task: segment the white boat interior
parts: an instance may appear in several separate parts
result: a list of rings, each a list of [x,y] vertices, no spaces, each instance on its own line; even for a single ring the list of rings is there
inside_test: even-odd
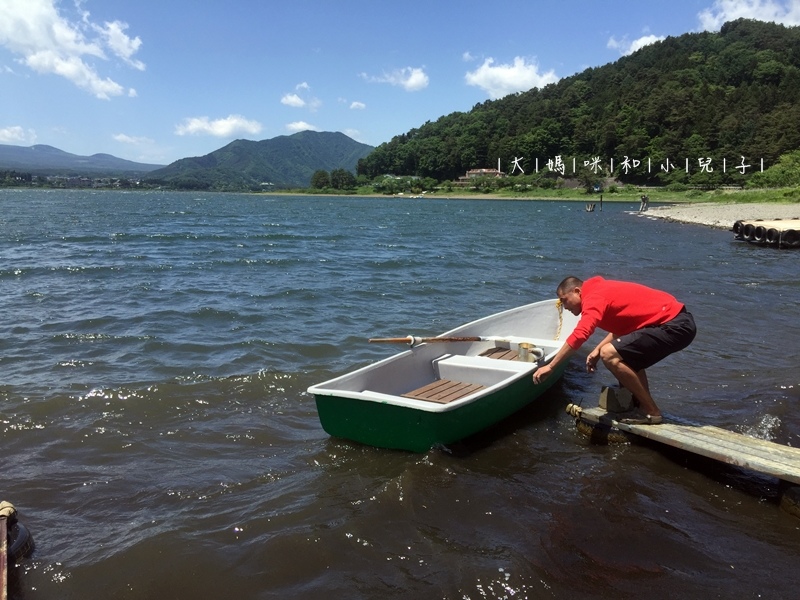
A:
[[[433,412],[452,410],[491,394],[523,377],[530,377],[538,366],[550,360],[562,345],[578,320],[573,314],[555,309],[555,301],[543,301],[513,309],[472,322],[445,333],[438,337],[483,337],[483,341],[467,342],[460,341],[424,343],[378,362],[310,388],[309,393],[400,405]],[[518,353],[521,344],[528,344],[532,348],[528,360],[519,360]]]

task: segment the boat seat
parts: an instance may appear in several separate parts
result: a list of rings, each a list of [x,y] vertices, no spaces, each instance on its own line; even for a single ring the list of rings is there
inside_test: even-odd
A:
[[[401,395],[407,398],[430,401],[445,404],[457,400],[475,392],[485,388],[483,385],[467,383],[445,379],[440,379],[404,394]]]
[[[497,345],[481,352],[478,356],[501,360],[518,361],[518,345],[504,344],[498,343]],[[562,346],[563,342],[556,340],[548,340],[532,338],[520,338],[520,341],[525,341],[531,344],[534,348],[543,352],[545,357],[546,356],[556,351]]]
[[[518,361],[518,352],[519,351],[500,347],[492,347],[479,354],[479,356],[502,360],[507,360]]]

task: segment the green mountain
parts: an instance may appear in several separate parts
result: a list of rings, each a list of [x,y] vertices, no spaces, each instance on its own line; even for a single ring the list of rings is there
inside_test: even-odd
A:
[[[589,69],[551,85],[476,105],[470,112],[453,113],[393,138],[358,163],[358,174],[373,177],[387,173],[434,178],[439,181],[455,180],[469,169],[496,167],[499,158],[504,170],[510,171],[515,158],[524,157],[520,163],[527,177],[534,173],[537,158],[541,177],[554,177],[553,173],[545,174],[547,161],[562,157],[571,171],[573,157],[579,168],[598,157],[605,166],[614,158],[616,177],[632,183],[742,183],[742,174],[733,165],[749,164],[751,174],[763,158],[766,167],[775,164],[780,156],[800,147],[800,28],[741,19],[725,24],[718,33],[692,33],[662,40],[608,65]],[[639,162],[638,169],[624,173],[619,165],[626,158]],[[711,157],[713,172],[699,170],[698,159]],[[684,168],[686,159],[691,160],[690,174]]]
[[[118,158],[108,154],[97,154],[90,156],[82,156],[69,153],[47,145],[37,145],[26,147],[0,144],[0,170],[15,170],[40,175],[70,175],[74,174],[83,176],[98,175],[140,175],[160,168],[164,165],[139,163]]]
[[[368,155],[375,148],[355,141],[341,133],[304,131],[288,136],[282,136],[260,141],[237,140],[205,156],[181,159],[148,175],[147,182],[160,184],[183,189],[208,189],[221,190],[262,189],[308,187],[314,171],[323,170],[345,169],[354,173],[358,160]]]

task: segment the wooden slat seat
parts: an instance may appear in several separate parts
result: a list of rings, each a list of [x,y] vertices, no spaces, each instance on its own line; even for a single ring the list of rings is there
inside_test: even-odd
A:
[[[445,404],[457,400],[486,387],[478,384],[472,384],[445,379],[441,379],[401,395],[407,398],[430,401]]]
[[[518,361],[518,351],[505,348],[495,347],[487,350],[481,353],[480,356],[496,359]]]

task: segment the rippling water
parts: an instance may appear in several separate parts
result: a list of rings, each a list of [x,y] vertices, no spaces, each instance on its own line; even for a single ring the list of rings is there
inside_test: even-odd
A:
[[[754,247],[735,241],[729,232],[653,220],[626,213],[638,206],[604,203],[603,212],[585,213],[582,203],[289,197],[238,195],[0,190],[0,436],[5,460],[0,498],[14,502],[37,540],[36,554],[11,572],[11,598],[603,598],[648,597],[796,598],[795,572],[800,556],[800,521],[776,507],[776,481],[654,446],[595,446],[582,437],[562,409],[569,401],[593,404],[609,373],[583,374],[578,357],[561,382],[543,401],[473,439],[421,455],[375,449],[329,438],[320,428],[308,386],[397,351],[365,342],[372,335],[437,334],[475,318],[550,296],[566,274],[631,279],[668,290],[687,303],[700,328],[693,345],[650,370],[653,393],[666,412],[796,446],[800,443],[798,252]]]

